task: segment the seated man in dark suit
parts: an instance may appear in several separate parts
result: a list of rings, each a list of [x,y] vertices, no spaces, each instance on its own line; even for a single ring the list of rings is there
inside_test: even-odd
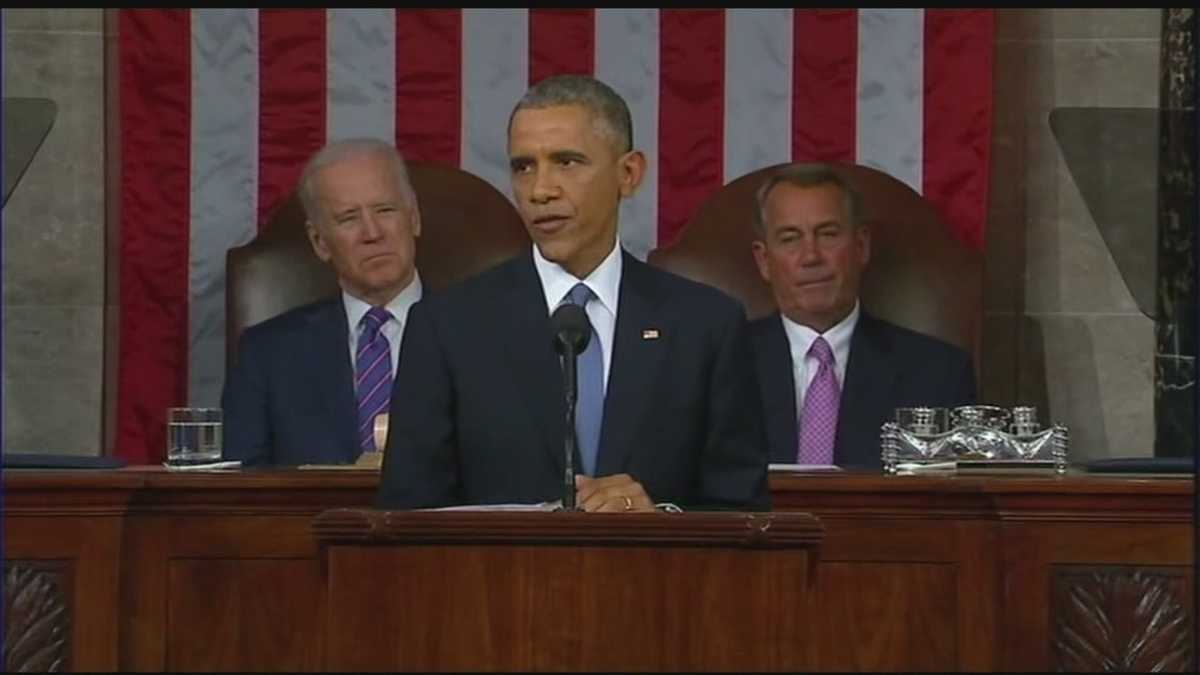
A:
[[[409,310],[422,296],[422,284],[414,266],[415,244],[421,225],[417,202],[403,161],[393,145],[371,139],[352,139],[330,143],[311,158],[300,179],[299,192],[307,219],[307,234],[317,256],[334,267],[342,292],[336,296],[288,312],[247,329],[240,338],[238,362],[226,381],[222,402],[225,418],[224,458],[254,464],[353,463],[363,452],[377,452],[373,433],[376,415],[388,411],[394,369]]]
[[[714,289],[650,267],[622,250],[617,241],[619,200],[633,195],[645,173],[645,157],[633,148],[630,112],[618,93],[588,76],[555,76],[538,83],[517,104],[510,118],[508,144],[515,202],[534,243],[531,250],[414,307],[401,354],[377,505],[383,508],[420,508],[464,504],[553,502],[564,496],[566,412],[561,364],[552,343],[551,313],[566,301],[583,306],[592,328],[589,346],[579,358],[577,421],[579,456],[574,461],[577,505],[588,511],[653,510],[657,501],[702,508],[767,508],[768,500],[762,414],[745,334],[745,314],[738,302]],[[402,397],[408,390],[421,392],[420,397]]]
[[[861,197],[828,166],[798,163],[778,171],[757,191],[756,238],[752,249],[761,275],[771,285],[780,313],[752,322],[750,332],[764,405],[771,462],[880,468],[880,426],[893,419],[895,408],[909,406],[950,407],[975,403],[975,378],[969,354],[949,344],[873,317],[860,305],[858,297],[861,274],[870,257],[870,232],[861,222]]]

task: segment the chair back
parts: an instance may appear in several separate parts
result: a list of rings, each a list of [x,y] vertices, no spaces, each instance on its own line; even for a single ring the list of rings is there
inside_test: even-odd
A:
[[[872,314],[899,325],[945,340],[973,354],[977,370],[982,312],[983,256],[955,239],[930,202],[898,180],[875,169],[853,164],[834,164],[834,170],[862,194],[865,224],[871,229],[871,258],[865,270],[860,290],[860,301]],[[751,320],[778,310],[772,292],[759,273],[750,248],[754,240],[755,192],[783,164],[754,171],[723,186],[703,204],[674,245],[651,252],[648,263],[716,287],[741,300]]]
[[[476,274],[530,247],[530,240],[516,209],[502,193],[480,178],[454,167],[410,161],[406,166],[417,198],[422,221],[422,234],[416,239],[416,265],[425,288],[435,291]],[[333,295],[339,288],[331,266],[317,259],[306,234],[306,219],[298,195],[294,193],[271,217],[267,227],[250,243],[227,251],[226,308],[227,368],[235,364],[237,339],[245,328],[299,306]]]

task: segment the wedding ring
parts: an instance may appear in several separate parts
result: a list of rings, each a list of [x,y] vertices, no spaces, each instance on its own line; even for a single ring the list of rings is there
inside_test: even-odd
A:
[[[632,510],[633,504],[631,499],[629,496],[621,495],[624,500],[624,511],[628,511]]]

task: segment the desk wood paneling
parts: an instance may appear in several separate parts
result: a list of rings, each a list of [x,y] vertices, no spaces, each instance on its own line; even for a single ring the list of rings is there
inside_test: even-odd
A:
[[[815,573],[814,612],[821,618],[803,631],[816,669],[1017,670],[1097,669],[1122,656],[1120,647],[1153,617],[1159,635],[1134,665],[1139,668],[1185,669],[1194,657],[1193,482],[1190,478],[957,476],[897,477],[850,475],[772,475],[774,508],[815,514],[826,530]],[[154,467],[100,473],[5,471],[5,574],[61,604],[62,665],[76,670],[315,670],[327,663],[321,627],[328,570],[323,569],[311,520],[326,509],[368,507],[374,498],[376,475],[341,472],[271,471],[211,475],[169,474]],[[1127,599],[1139,593],[1154,594],[1153,616]],[[1110,621],[1115,633],[1078,632],[1090,620]],[[10,669],[38,651],[5,651]],[[1113,597],[1110,602],[1078,602],[1078,598]],[[787,585],[775,583],[773,592],[787,592]]]

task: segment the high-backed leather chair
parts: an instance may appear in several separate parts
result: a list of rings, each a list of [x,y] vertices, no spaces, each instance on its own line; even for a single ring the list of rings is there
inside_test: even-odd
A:
[[[424,287],[435,291],[480,272],[528,248],[531,243],[517,211],[504,195],[482,179],[456,168],[411,161],[407,166],[422,217],[422,235],[416,239],[416,262]],[[246,327],[337,292],[338,286],[331,266],[320,261],[312,250],[305,229],[305,216],[298,196],[294,193],[274,214],[269,223],[254,241],[227,251],[226,292],[227,366],[231,368],[236,358],[238,337]]]
[[[866,224],[871,228],[871,257],[863,277],[859,298],[875,316],[960,346],[973,355],[977,371],[982,313],[982,256],[955,239],[929,202],[902,182],[882,172],[860,165],[836,164],[834,170],[862,193]],[[781,164],[752,172],[722,187],[703,204],[674,245],[651,252],[648,263],[714,286],[741,300],[751,320],[775,312],[777,307],[769,287],[760,277],[750,248],[754,238],[755,192]]]

